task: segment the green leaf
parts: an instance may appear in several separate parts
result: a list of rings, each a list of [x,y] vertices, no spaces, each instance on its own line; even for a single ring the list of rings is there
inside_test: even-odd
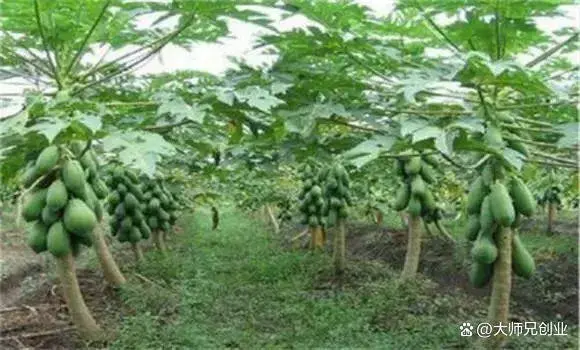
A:
[[[45,136],[50,144],[54,139],[63,129],[67,128],[70,124],[60,119],[52,118],[54,119],[42,121],[30,127],[30,130],[36,131]]]
[[[562,132],[563,136],[557,141],[557,146],[562,147],[570,147],[574,146],[578,144],[579,123],[575,122],[573,123],[569,123],[558,125],[554,127],[557,130]]]
[[[453,149],[454,141],[457,135],[457,133],[453,131],[449,131],[451,132],[442,132],[435,140],[435,146],[438,150],[444,154],[449,156],[453,153]]]
[[[503,156],[505,160],[515,167],[518,171],[521,170],[524,163],[525,157],[524,155],[510,148],[504,148],[503,151]]]
[[[385,135],[376,135],[371,138],[359,144],[353,148],[343,153],[343,156],[354,165],[359,168],[378,157],[381,152],[389,151],[396,140],[396,137]]]
[[[270,112],[270,109],[285,102],[272,95],[269,91],[262,88],[258,86],[249,86],[243,89],[235,91],[234,94],[238,101],[245,103],[260,110],[264,112]]]
[[[414,118],[412,119],[403,119],[400,124],[401,124],[401,136],[406,137],[404,136],[410,135],[421,129],[426,127],[429,126],[429,122],[424,119]]]
[[[431,126],[427,126],[416,130],[412,133],[412,142],[415,143],[425,140],[433,138],[438,138],[443,134],[443,130],[437,127]]]
[[[84,114],[80,112],[76,112],[77,118],[75,119],[87,127],[93,134],[95,133],[102,128],[102,122],[100,117],[96,115],[92,114]]]

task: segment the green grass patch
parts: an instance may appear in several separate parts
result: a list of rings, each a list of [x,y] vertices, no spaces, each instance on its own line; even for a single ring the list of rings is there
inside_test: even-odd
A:
[[[283,348],[309,349],[314,348],[431,349],[472,347],[476,339],[459,337],[459,323],[469,321],[473,323],[484,318],[485,306],[469,297],[438,294],[432,282],[422,279],[404,284],[397,283],[398,271],[392,271],[384,264],[372,261],[351,261],[344,285],[340,288],[334,283],[330,257],[325,254],[284,250],[277,239],[269,234],[261,224],[236,211],[224,210],[219,230],[211,231],[210,214],[201,212],[184,220],[185,233],[172,239],[172,251],[165,257],[154,252],[146,254],[147,261],[138,269],[151,283],[132,283],[121,292],[127,307],[116,327],[117,337],[110,349],[197,348],[204,349],[225,348],[260,349]],[[537,337],[533,345],[539,348],[553,348],[554,339]],[[575,343],[575,338],[567,337],[560,341],[564,347]]]

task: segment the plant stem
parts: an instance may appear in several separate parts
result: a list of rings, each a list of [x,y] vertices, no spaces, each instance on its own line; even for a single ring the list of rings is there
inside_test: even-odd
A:
[[[420,257],[421,245],[421,224],[422,220],[420,216],[408,215],[408,240],[405,260],[401,276],[401,280],[414,279],[418,270]]]
[[[126,279],[121,272],[107,245],[103,234],[102,223],[99,223],[93,231],[93,245],[101,266],[105,278],[108,283],[115,287],[119,287],[126,283]]]
[[[511,228],[507,227],[500,227],[495,234],[495,239],[498,249],[498,257],[494,264],[493,270],[492,288],[488,316],[488,322],[493,325],[508,324],[509,309],[509,305],[511,289],[512,249],[512,235]],[[488,339],[489,343],[489,348],[494,349],[500,349],[505,339],[501,334],[497,336],[493,336]]]
[[[78,331],[83,338],[89,340],[97,340],[101,338],[102,334],[100,329],[86,305],[81,292],[76,275],[74,259],[71,253],[65,256],[57,259],[57,266],[56,264],[57,273],[61,282],[64,298],[67,304],[72,321]]]
[[[344,219],[338,219],[337,224],[337,228],[334,235],[333,259],[335,271],[336,276],[342,276],[345,270],[346,266],[346,236]]]
[[[564,41],[547,50],[541,54],[537,57],[526,64],[526,67],[532,67],[540,63],[545,60],[565,46],[572,42],[578,38],[578,33],[574,34]]]
[[[57,82],[58,90],[62,89],[62,85],[60,80],[59,73],[52,59],[45,34],[42,25],[40,17],[40,13],[38,0],[34,0],[34,4],[35,14],[37,25],[41,38],[42,42],[47,58],[49,64],[53,72],[55,81]]]

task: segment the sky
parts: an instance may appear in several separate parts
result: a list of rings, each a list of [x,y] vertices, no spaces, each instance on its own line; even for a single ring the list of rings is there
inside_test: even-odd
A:
[[[134,73],[138,75],[190,69],[207,72],[218,75],[235,66],[231,61],[230,57],[242,58],[248,63],[257,66],[272,63],[276,57],[253,49],[253,44],[259,35],[268,32],[261,27],[243,22],[235,19],[226,19],[230,34],[216,43],[201,43],[193,45],[189,51],[169,43],[158,56],[139,67]],[[564,17],[542,18],[537,21],[538,27],[551,33],[565,26],[577,26],[580,21],[580,6],[576,5],[563,6],[566,14]],[[282,17],[283,12],[278,10],[272,10],[264,13],[273,20],[273,25],[279,30],[284,31],[302,27],[312,23],[305,16],[297,15],[284,19]],[[386,15],[394,8],[394,1],[376,0],[356,0],[355,2],[365,5],[380,15]],[[0,92],[4,93],[19,94],[31,86],[24,81],[13,79],[10,85],[0,82]],[[14,97],[14,105],[6,107],[0,106],[0,118],[20,110],[22,98]],[[158,16],[154,15],[144,15],[137,18],[137,25],[141,27],[149,27]],[[93,48],[94,55],[85,59],[86,63],[95,62],[105,52],[107,48]],[[106,58],[112,59],[121,55],[132,48],[120,51],[109,53]],[[523,55],[519,58],[522,62],[526,62],[539,53],[531,51],[529,55]],[[580,63],[580,55],[572,52],[569,56],[576,64]],[[162,22],[162,26],[176,26],[177,19]],[[434,19],[439,23],[445,24],[446,18],[442,16]],[[433,50],[429,54],[441,54],[441,51]]]

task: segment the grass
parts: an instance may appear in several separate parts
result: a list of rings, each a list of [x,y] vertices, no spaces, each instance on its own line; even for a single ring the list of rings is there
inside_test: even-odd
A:
[[[224,210],[219,231],[210,231],[210,215],[202,213],[183,219],[184,234],[173,237],[172,252],[165,257],[151,251],[146,256],[147,260],[138,272],[153,282],[146,284],[132,283],[121,292],[127,306],[120,318],[114,320],[117,336],[110,349],[198,348],[205,349],[223,348],[262,349],[285,348],[308,349],[315,348],[430,349],[453,348],[471,348],[477,340],[459,336],[459,323],[468,321],[472,323],[483,320],[486,306],[469,296],[437,294],[433,282],[423,279],[400,285],[396,279],[398,272],[379,262],[367,261],[351,261],[345,283],[341,289],[334,284],[329,255],[284,250],[277,239],[271,236],[261,224],[236,211]],[[514,345],[537,348],[575,348],[576,337],[555,337],[515,338]]]

